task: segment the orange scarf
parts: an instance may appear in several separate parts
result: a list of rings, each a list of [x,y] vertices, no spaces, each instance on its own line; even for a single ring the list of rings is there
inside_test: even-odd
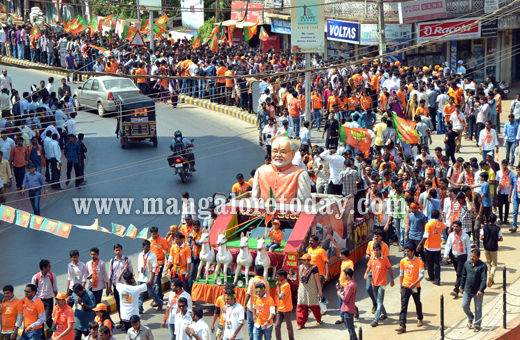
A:
[[[454,234],[454,239],[453,248],[454,252],[458,252],[459,254],[464,252],[464,247],[462,242],[461,239],[462,231],[460,235]]]
[[[466,184],[471,185],[473,185],[475,181],[474,182],[474,177],[472,173],[470,172],[472,171],[466,171],[466,173],[465,180]]]
[[[98,276],[97,278],[98,272],[94,269],[96,269],[99,263],[99,257],[96,261],[92,261],[92,276],[91,283],[93,288],[97,288],[98,286]]]
[[[500,181],[500,185],[499,187],[500,191],[504,190],[504,189],[509,187],[510,186],[509,171],[509,170],[506,171],[502,170],[503,174],[503,175]]]
[[[454,167],[455,171],[454,169],[454,176],[453,174],[454,180],[453,178],[451,179],[455,182],[457,182],[459,177],[462,172],[463,167],[458,168]]]
[[[487,144],[491,143],[492,139],[490,132],[490,129],[489,132],[486,128],[485,130],[486,132],[486,136],[484,142],[485,143]]]

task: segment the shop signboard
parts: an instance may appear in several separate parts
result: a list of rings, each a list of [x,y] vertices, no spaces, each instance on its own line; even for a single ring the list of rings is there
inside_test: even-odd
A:
[[[385,36],[387,44],[409,44],[412,38],[412,26],[408,24],[404,25],[392,24],[386,24],[385,27]],[[379,45],[379,32],[377,24],[360,24],[360,45]]]
[[[419,0],[415,1],[398,2],[399,18],[399,22],[402,24],[412,23],[427,20],[431,20],[445,18],[447,17],[446,6],[445,0]]]
[[[204,2],[200,0],[181,0],[181,10],[182,26],[196,29],[200,28],[204,23]]]
[[[481,24],[481,37],[484,38],[490,37],[494,37],[498,36],[498,19],[494,19],[494,20],[487,22]]]
[[[290,20],[286,20],[275,18],[271,18],[271,31],[275,33],[287,34],[291,34],[291,22]]]
[[[401,62],[403,61],[403,52],[399,52],[401,53],[394,54],[385,58],[392,63],[394,63],[398,61]],[[402,49],[406,46],[402,45],[387,45],[386,52],[387,53],[389,53],[401,50]]]
[[[262,49],[263,53],[267,54],[267,51],[272,48],[274,48],[278,53],[280,50],[280,36],[276,35],[271,35],[264,41],[262,41]]]
[[[291,51],[294,53],[321,53],[325,52],[325,43],[323,36],[325,22],[324,21],[324,0],[292,0],[291,3]]]
[[[456,42],[455,40],[450,42],[450,66],[451,70],[456,70],[457,66],[457,40]]]
[[[334,20],[327,20],[327,39],[329,40],[346,42],[354,44],[359,44],[359,23],[353,23],[349,22]]]
[[[263,24],[263,19],[262,15],[264,7],[264,5],[260,4],[255,4],[243,2],[233,1],[231,4],[231,19],[233,20],[250,22],[258,24]]]
[[[484,0],[484,13],[488,14],[498,10],[499,8],[499,0]]]
[[[457,33],[448,36],[441,39],[441,41],[462,40],[481,38],[481,27],[476,18],[469,18],[467,19],[449,20],[425,22],[417,23],[416,25],[417,43],[420,44],[442,36],[461,28]],[[476,23],[475,25],[469,26],[469,25]]]

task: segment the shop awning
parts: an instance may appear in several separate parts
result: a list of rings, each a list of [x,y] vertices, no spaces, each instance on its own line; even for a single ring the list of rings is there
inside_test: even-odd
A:
[[[279,19],[286,20],[290,21],[291,20],[291,16],[290,15],[276,14],[272,13],[268,13],[267,12],[266,17],[272,18],[276,18]]]
[[[236,28],[240,28],[252,26],[257,25],[257,23],[244,21],[231,20],[227,20],[221,23],[224,26],[236,25]],[[214,23],[215,26],[217,26],[220,24],[218,23]]]

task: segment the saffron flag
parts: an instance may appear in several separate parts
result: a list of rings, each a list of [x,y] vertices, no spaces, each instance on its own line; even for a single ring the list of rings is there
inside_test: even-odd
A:
[[[211,40],[213,36],[217,36],[218,39],[219,29],[219,27],[218,26],[216,27],[212,30],[210,37],[210,41]]]
[[[32,28],[30,32],[30,35],[39,37],[40,35],[41,37],[41,31],[39,27],[35,24]]]
[[[155,32],[157,36],[159,36],[164,32],[167,30],[167,26],[165,25],[159,26],[155,24],[154,25],[154,32]]]
[[[221,38],[223,37],[225,32],[224,32],[223,28],[223,24],[224,23],[220,22],[218,28],[219,28],[219,32],[220,34],[219,39],[223,39]]]
[[[43,224],[45,220],[45,218],[37,215],[32,215],[30,224],[29,225],[30,228],[36,230],[41,230]]]
[[[125,26],[123,32],[121,36],[122,38],[127,40],[128,41],[132,41],[137,31],[134,27],[130,26]]]
[[[156,25],[161,26],[166,24],[168,19],[168,16],[165,14],[155,22]]]
[[[0,12],[3,13],[7,13],[7,8],[4,4],[0,4]]]
[[[140,33],[149,33],[149,20],[144,17],[143,18],[141,22],[141,28]]]
[[[102,52],[105,52],[109,50],[105,48],[104,47],[96,46],[95,45],[89,44],[89,46]]]
[[[347,126],[348,123],[340,127],[339,136],[339,140],[341,143],[345,143],[365,153],[370,150],[371,142],[371,136],[367,129],[357,128],[351,128]]]
[[[192,48],[195,49],[196,49],[201,46],[200,38],[198,34],[197,32],[192,41]]]
[[[113,17],[115,16],[111,15],[99,20],[99,25],[102,26],[110,26],[112,25]]]
[[[90,24],[90,33],[91,39],[94,33],[98,28],[98,23],[93,17]]]
[[[56,235],[59,236],[66,238],[68,238],[72,228],[72,225],[68,223],[66,223],[60,222],[59,230],[58,231]]]
[[[77,225],[75,226],[81,229],[89,230],[93,230],[98,231],[99,229],[99,224],[98,219],[95,219],[93,224],[89,226],[83,226]],[[91,47],[95,47],[96,46],[90,45]]]
[[[136,239],[137,232],[137,228],[132,224],[130,224],[130,225],[126,231],[125,236],[128,237],[133,238],[131,239]]]
[[[125,234],[124,233],[126,228],[124,226],[113,223],[112,224],[112,233],[118,236],[123,237],[124,237]]]
[[[228,28],[228,34],[229,42],[231,43],[233,38],[236,26],[237,25],[229,25]]]
[[[269,37],[268,33],[266,31],[262,26],[260,31],[259,38],[259,39],[263,41],[267,41]]]
[[[253,25],[253,26],[244,27],[243,29],[244,31],[244,39],[245,41],[249,41],[257,32],[257,25]]]
[[[16,224],[22,227],[26,228],[28,227],[31,220],[31,214],[27,212],[20,210],[18,210],[18,211],[15,224]]]
[[[15,217],[16,217],[15,212],[16,211],[14,208],[7,206],[2,206],[4,207],[1,219],[2,220],[9,223],[14,223]]]
[[[147,239],[148,237],[148,227],[144,229],[135,237],[142,239]]]
[[[85,30],[89,27],[89,23],[80,15],[79,15],[69,24],[68,28],[71,33],[75,35]]]
[[[217,36],[215,35],[213,35],[210,42],[210,48],[212,52],[216,52],[218,49],[218,43]]]
[[[41,230],[52,234],[57,234],[59,225],[60,222],[55,220],[45,219],[47,220],[42,227]]]
[[[416,129],[416,122],[410,122],[402,118],[398,117],[394,114],[392,114],[392,119],[395,129],[400,141],[405,141],[409,144],[415,144],[419,143],[419,137],[418,133]]]

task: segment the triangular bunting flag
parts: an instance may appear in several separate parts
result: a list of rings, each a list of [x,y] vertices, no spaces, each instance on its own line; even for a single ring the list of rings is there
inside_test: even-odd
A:
[[[148,230],[149,228],[147,227],[143,229],[136,237],[140,239],[147,239],[148,237]]]
[[[15,224],[25,228],[28,228],[31,220],[31,214],[27,212],[21,210],[17,210],[17,215]]]
[[[130,225],[126,231],[125,236],[128,237],[133,238],[131,239],[136,239],[137,233],[137,229],[134,225],[130,224]]]
[[[123,237],[124,237],[124,233],[126,228],[124,226],[113,223],[112,224],[112,233],[118,236]]]
[[[56,235],[61,237],[68,238],[72,228],[72,225],[68,223],[66,223],[60,222],[60,226],[58,231]]]

